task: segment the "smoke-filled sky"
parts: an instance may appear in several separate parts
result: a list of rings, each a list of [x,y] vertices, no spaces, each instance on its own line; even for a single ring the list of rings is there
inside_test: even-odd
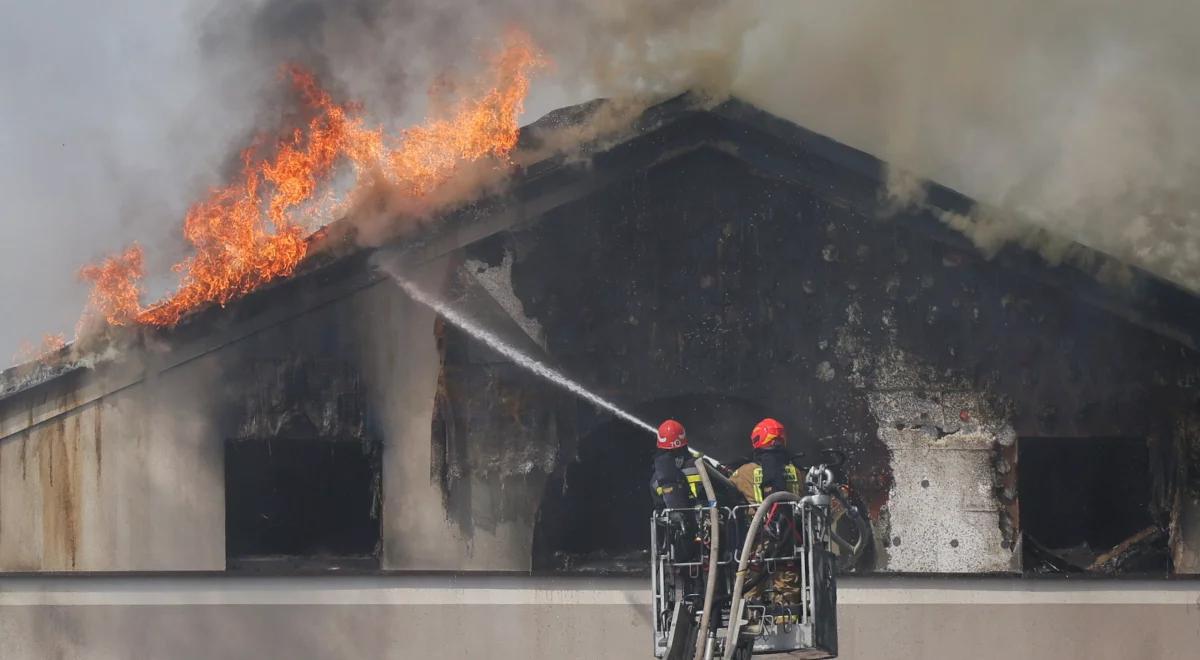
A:
[[[373,120],[399,124],[421,118],[427,85],[443,70],[466,71],[509,26],[527,29],[555,64],[535,82],[525,119],[598,95],[675,91],[690,86],[739,95],[766,109],[1058,231],[1200,290],[1200,191],[1200,20],[1200,3],[1165,0],[1012,0],[1002,3],[967,0],[769,0],[729,2],[714,0],[282,0],[83,3],[47,0],[6,6],[0,28],[0,193],[5,231],[0,246],[0,363],[23,341],[72,330],[87,294],[74,275],[80,266],[137,240],[146,248],[148,271],[161,273],[184,253],[179,230],[185,209],[228,171],[235,154],[255,129],[272,128],[285,119],[277,67],[287,60],[307,65],[342,98],[361,99]],[[987,244],[1020,233],[995,219],[975,236]]]

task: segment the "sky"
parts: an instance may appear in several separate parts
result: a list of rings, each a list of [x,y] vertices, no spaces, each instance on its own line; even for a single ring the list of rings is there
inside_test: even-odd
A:
[[[0,362],[5,362],[24,340],[37,341],[46,332],[71,332],[86,298],[86,289],[75,277],[80,266],[119,249],[135,236],[147,243],[177,243],[178,222],[190,196],[203,186],[204,172],[195,163],[211,164],[222,156],[220,148],[198,137],[221,117],[198,117],[188,110],[206,90],[196,71],[195,44],[180,3],[120,0],[109,3],[83,3],[46,0],[8,8],[0,25],[0,198],[4,237],[0,244],[0,316]]]

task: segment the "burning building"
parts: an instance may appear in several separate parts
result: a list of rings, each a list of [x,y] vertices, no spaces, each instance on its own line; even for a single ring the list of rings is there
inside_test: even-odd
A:
[[[794,448],[816,458],[825,449],[841,450],[858,501],[869,513],[874,537],[854,572],[897,574],[1191,574],[1200,570],[1200,301],[1184,290],[1084,249],[1088,262],[1053,264],[1015,245],[987,256],[941,220],[947,213],[970,214],[972,200],[933,184],[919,205],[899,206],[880,193],[887,175],[881,161],[732,100],[710,108],[685,97],[649,109],[620,137],[523,166],[502,192],[447,213],[436,225],[377,249],[353,248],[353,227],[326,232],[295,272],[221,306],[201,307],[172,328],[132,332],[118,355],[58,357],[8,370],[0,388],[0,571],[214,571],[283,573],[330,570],[641,574],[647,544],[649,440],[645,431],[571,397],[410,299],[378,266],[387,263],[529,354],[564,371],[648,421],[674,416],[690,428],[693,444],[722,459],[747,454],[749,428],[763,415],[779,417],[792,429]],[[517,150],[536,151],[553,129],[587,120],[603,103],[556,111],[523,131]]]

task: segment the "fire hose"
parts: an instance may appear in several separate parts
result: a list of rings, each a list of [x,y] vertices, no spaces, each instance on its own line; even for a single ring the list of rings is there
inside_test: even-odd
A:
[[[725,660],[732,660],[737,644],[741,623],[743,589],[750,558],[752,554],[756,538],[768,511],[777,503],[787,501],[803,501],[800,497],[790,492],[782,491],[771,494],[765,498],[757,509],[748,530],[739,562],[731,602],[731,607],[729,632],[725,644]]]
[[[697,459],[701,459],[713,467],[720,469],[724,467],[721,463],[694,448],[688,447],[688,451],[691,456]]]
[[[707,573],[705,593],[700,624],[696,640],[694,660],[701,660],[705,657],[710,617],[715,591],[717,565],[719,558],[720,531],[719,526],[719,511],[716,505],[716,495],[709,475],[709,471],[703,456],[697,458],[695,464],[700,476],[709,503],[710,529],[709,534],[710,540],[708,573]]]

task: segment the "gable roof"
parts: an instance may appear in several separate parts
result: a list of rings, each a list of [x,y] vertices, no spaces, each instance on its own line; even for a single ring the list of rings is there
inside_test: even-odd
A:
[[[717,149],[742,161],[758,175],[802,186],[867,218],[894,213],[880,193],[887,179],[886,164],[875,157],[734,99],[709,107],[684,94],[646,110],[621,137],[583,146],[581,155],[555,155],[519,169],[503,193],[459,208],[417,235],[398,239],[379,250],[399,254],[413,265],[429,262],[485,237],[533,221],[553,209],[579,199],[641,171],[699,149]],[[383,279],[367,263],[371,250],[340,250],[315,253],[294,277],[264,287],[225,308],[207,307],[190,314],[174,329],[159,331],[172,339],[173,363],[182,363],[235,339],[282,322]],[[1129,279],[1123,286],[1106,284],[1071,264],[1050,264],[1033,251],[1010,245],[991,257],[995,263],[1195,350],[1200,346],[1200,299],[1182,288],[1128,265]],[[964,195],[935,183],[928,183],[923,207],[895,213],[893,220],[934,240],[965,252],[983,255],[966,237],[937,219],[942,211],[968,215],[976,204]],[[66,349],[45,363],[16,366],[0,374],[0,400],[90,367],[89,360],[69,361]],[[535,151],[546,132],[585,121],[605,103],[595,101],[557,110],[523,129],[519,149]],[[1094,264],[1118,264],[1113,258],[1078,244],[1076,250]],[[270,303],[289,291],[303,293],[283,310],[270,310]]]

